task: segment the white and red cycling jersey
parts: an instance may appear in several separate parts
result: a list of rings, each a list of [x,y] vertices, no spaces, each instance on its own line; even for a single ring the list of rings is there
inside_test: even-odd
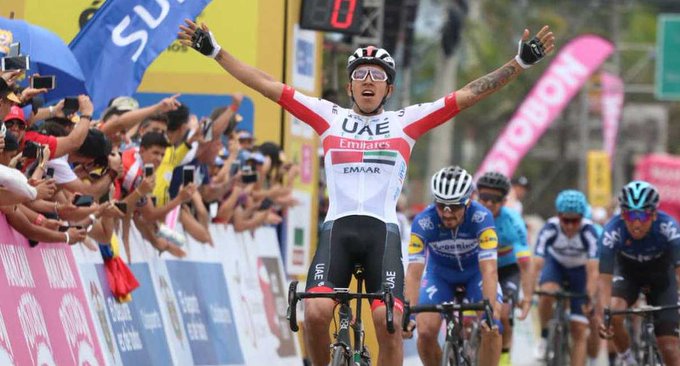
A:
[[[278,103],[294,116],[309,125],[320,135],[323,147],[326,178],[329,195],[329,207],[325,222],[349,215],[368,215],[389,223],[397,224],[396,203],[401,191],[406,174],[407,166],[413,146],[418,138],[431,129],[454,117],[459,111],[454,92],[434,102],[410,106],[398,111],[385,111],[377,115],[363,116],[325,100],[305,95],[286,85]]]

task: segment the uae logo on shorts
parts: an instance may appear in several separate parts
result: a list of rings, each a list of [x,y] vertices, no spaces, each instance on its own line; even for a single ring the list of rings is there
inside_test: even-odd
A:
[[[372,150],[370,151],[332,151],[331,156],[332,164],[363,163],[381,164],[395,166],[397,155],[397,151],[377,150]]]

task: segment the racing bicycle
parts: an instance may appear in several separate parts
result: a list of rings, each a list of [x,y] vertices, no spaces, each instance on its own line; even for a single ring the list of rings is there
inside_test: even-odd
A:
[[[308,298],[327,298],[335,300],[339,307],[338,316],[331,355],[331,366],[371,366],[370,354],[364,342],[365,335],[361,318],[362,299],[375,300],[382,300],[386,305],[386,325],[389,333],[394,333],[394,298],[391,288],[388,284],[383,284],[383,291],[378,293],[363,293],[363,287],[364,279],[362,266],[356,265],[353,272],[354,276],[357,280],[357,293],[351,293],[348,288],[334,288],[332,292],[325,293],[303,292],[297,292],[298,281],[294,281],[289,285],[287,318],[289,322],[290,329],[295,333],[299,329],[297,321],[296,307],[298,300]],[[351,300],[357,300],[354,318],[350,304]]]

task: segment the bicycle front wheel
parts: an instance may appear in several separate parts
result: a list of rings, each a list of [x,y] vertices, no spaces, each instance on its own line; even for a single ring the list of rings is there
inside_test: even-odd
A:
[[[546,353],[545,358],[547,366],[563,366],[562,361],[564,357],[563,352],[562,343],[564,340],[562,339],[563,333],[561,328],[558,324],[554,324],[550,326],[549,330]]]
[[[350,363],[350,359],[344,349],[340,346],[335,346],[333,349],[332,357],[331,366],[352,366]]]
[[[444,348],[442,352],[442,357],[441,366],[471,366],[461,353],[463,351],[457,345],[451,342],[444,342]]]
[[[451,342],[445,342],[444,347],[442,352],[442,356],[441,365],[444,366],[459,366],[458,363],[455,347]]]

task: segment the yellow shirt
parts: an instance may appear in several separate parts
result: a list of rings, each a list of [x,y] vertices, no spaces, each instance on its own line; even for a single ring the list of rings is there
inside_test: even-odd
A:
[[[153,192],[153,196],[156,197],[156,206],[159,207],[164,205],[170,200],[169,195],[169,189],[174,168],[179,165],[190,150],[190,147],[185,143],[181,143],[178,147],[173,146],[167,147],[164,157],[156,172],[156,183]]]

